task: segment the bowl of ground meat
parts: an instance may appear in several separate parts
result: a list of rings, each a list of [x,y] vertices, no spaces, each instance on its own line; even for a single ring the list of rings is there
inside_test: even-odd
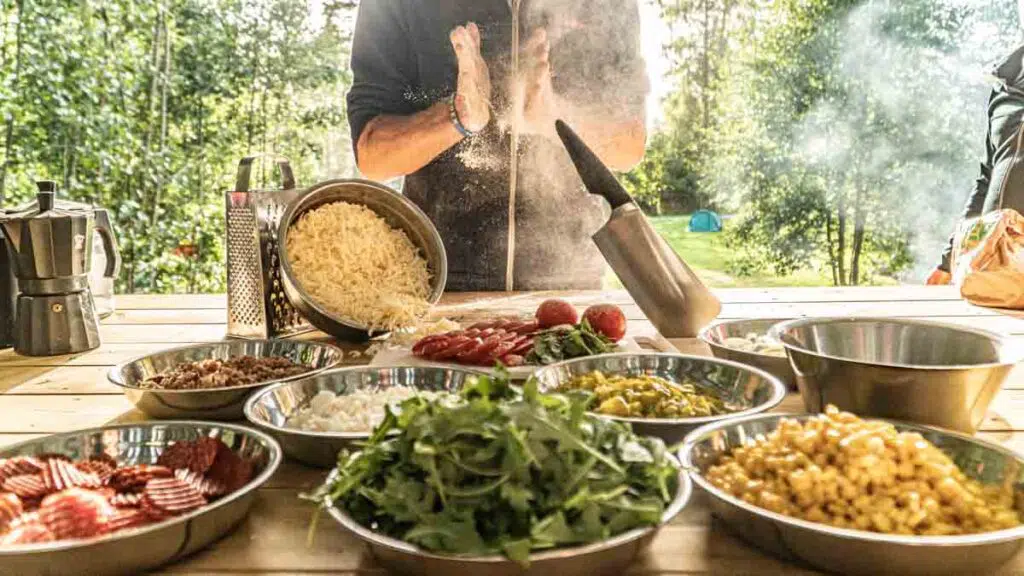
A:
[[[107,378],[114,384],[123,388],[127,397],[142,411],[153,418],[194,419],[226,421],[243,419],[243,406],[251,394],[264,386],[296,379],[337,366],[343,358],[343,352],[335,346],[319,342],[286,340],[239,340],[196,345],[172,349],[130,360],[111,369]]]

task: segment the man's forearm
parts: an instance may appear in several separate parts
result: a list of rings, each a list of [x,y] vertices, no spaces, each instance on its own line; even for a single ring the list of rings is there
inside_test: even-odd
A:
[[[628,171],[641,161],[645,152],[646,138],[645,120],[642,112],[637,118],[623,119],[609,118],[607,111],[595,110],[579,110],[568,104],[563,103],[562,108],[566,121],[609,168],[619,171]]]
[[[601,160],[611,169],[624,172],[634,168],[642,159],[645,151],[646,139],[646,129],[643,120],[630,120],[614,122],[583,122],[579,124],[578,132],[583,140],[591,147]]]
[[[370,121],[362,131],[357,144],[358,166],[364,177],[375,180],[386,180],[410,174],[425,166],[442,153],[461,141],[462,137],[450,120],[449,105],[445,102],[440,102],[421,112],[407,116],[381,115]]]

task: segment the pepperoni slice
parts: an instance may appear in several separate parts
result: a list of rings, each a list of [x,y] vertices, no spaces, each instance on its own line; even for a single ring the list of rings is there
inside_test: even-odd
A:
[[[439,334],[427,336],[421,339],[414,344],[412,348],[413,355],[419,355],[421,350],[426,346],[439,341],[449,338],[449,333],[442,334]]]
[[[500,344],[502,339],[500,335],[493,335],[487,338],[465,356],[464,363],[474,365],[480,365],[485,362],[491,352]],[[460,359],[464,356],[460,354]]]
[[[501,342],[483,358],[482,363],[489,365],[494,364],[497,360],[510,352],[515,346],[515,340],[506,340]]]
[[[517,333],[525,335],[533,334],[535,332],[539,329],[539,325],[537,321],[533,320],[528,322],[523,323],[516,331]]]
[[[512,367],[521,366],[525,364],[525,358],[522,356],[514,354],[507,354],[500,359],[505,366]]]
[[[443,351],[434,355],[433,360],[440,361],[448,360],[456,358],[459,355],[476,347],[480,342],[479,340],[467,337],[465,337],[465,340],[457,343],[453,342],[453,344]]]
[[[418,356],[429,359],[438,353],[448,348],[451,342],[448,338],[440,341],[436,341],[429,344],[420,350]]]
[[[532,350],[534,346],[534,338],[531,336],[526,336],[509,352],[514,355],[524,356]]]

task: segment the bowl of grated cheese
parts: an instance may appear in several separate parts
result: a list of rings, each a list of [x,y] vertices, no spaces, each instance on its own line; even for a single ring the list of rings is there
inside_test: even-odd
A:
[[[442,239],[427,215],[403,195],[381,184],[363,180],[331,180],[310,187],[290,203],[284,214],[278,231],[282,286],[290,302],[314,326],[338,339],[362,342],[375,335],[414,325],[423,319],[443,293],[447,277],[447,259]]]
[[[425,367],[355,367],[328,370],[309,377],[267,387],[251,397],[244,407],[246,419],[278,440],[287,456],[310,466],[329,468],[337,464],[338,452],[368,438],[384,418],[386,407],[396,408],[403,401],[416,395],[425,395],[432,398],[459,391],[467,378],[481,373],[475,371]]]

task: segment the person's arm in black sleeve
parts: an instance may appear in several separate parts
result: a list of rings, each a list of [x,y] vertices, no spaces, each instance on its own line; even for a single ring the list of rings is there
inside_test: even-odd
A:
[[[991,138],[991,131],[987,131],[986,142],[986,155],[980,166],[979,175],[975,182],[958,222],[981,215],[990,185],[992,169],[992,160],[995,150]],[[936,270],[929,279],[929,283],[948,283],[951,270],[951,263],[955,232],[953,233],[943,251],[941,261]]]
[[[353,85],[348,95],[348,114],[357,164],[363,175],[370,179],[385,180],[415,172],[464,138],[452,122],[450,102],[440,102],[420,112],[408,98],[415,82],[415,60],[398,0],[368,0],[360,4],[353,41],[352,55]],[[452,42],[459,56],[460,68],[460,84],[456,105],[464,125],[468,126],[481,116],[475,101],[467,102],[461,70],[479,57],[479,35],[475,27],[460,27],[452,32]]]

